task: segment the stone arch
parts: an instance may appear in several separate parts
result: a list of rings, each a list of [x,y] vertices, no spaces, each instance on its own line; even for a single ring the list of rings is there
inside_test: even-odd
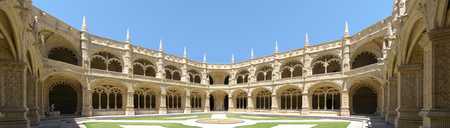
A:
[[[46,77],[44,81],[44,95],[45,93],[44,102],[44,110],[51,110],[53,104],[55,111],[59,111],[65,115],[81,115],[82,103],[82,85],[80,81],[74,76],[69,74],[59,72],[61,73],[54,73]]]
[[[14,60],[19,59],[20,54],[22,50],[18,48],[21,48],[21,44],[17,42],[19,42],[17,37],[18,33],[17,34],[16,28],[17,26],[15,22],[11,22],[11,15],[5,12],[3,11],[5,10],[0,10],[0,56],[0,60]]]
[[[40,31],[39,32],[39,33],[42,37],[44,42],[45,42],[44,56],[46,56],[50,59],[51,59],[71,64],[76,65],[81,65],[81,58],[80,45],[81,44],[70,41],[60,33],[50,30],[45,29]]]
[[[279,104],[279,109],[283,111],[291,111],[300,110],[302,107],[302,89],[297,86],[293,85],[284,85],[277,89],[276,92]]]
[[[249,80],[249,76],[250,72],[246,69],[242,69],[244,70],[240,70],[236,76],[237,82],[239,84],[243,83],[247,83]]]
[[[335,55],[323,55],[313,60],[312,66],[313,74],[319,74],[328,73],[337,72],[341,71],[341,62],[339,56]]]
[[[227,111],[228,109],[228,100],[229,96],[227,92],[223,90],[215,90],[211,92],[210,93],[210,103],[210,111]]]
[[[196,70],[192,69],[188,71],[189,81],[192,83],[201,83],[201,74]]]
[[[270,66],[269,66],[265,65],[267,66],[262,66],[257,69],[256,72],[256,80],[259,81],[263,81],[272,80],[272,74],[273,68]]]
[[[370,52],[362,52],[357,55],[356,56],[352,62],[352,69],[362,67],[368,65],[373,64],[378,62],[377,56],[374,54]]]
[[[104,78],[106,79],[96,79],[92,81],[90,85],[92,85],[92,99],[93,115],[102,115],[106,112],[110,115],[116,115],[125,114],[124,111],[125,106],[127,102],[126,96],[128,92],[127,84],[123,83],[120,81],[112,79],[108,79]]]
[[[401,42],[399,44],[399,56],[400,61],[397,70],[400,77],[398,79],[399,83],[398,88],[400,95],[404,95],[406,93],[415,92],[419,92],[417,93],[408,94],[408,97],[402,97],[399,102],[409,101],[407,103],[418,110],[420,110],[424,103],[423,97],[432,95],[437,99],[433,99],[432,102],[425,101],[437,107],[442,107],[449,108],[450,103],[446,102],[449,97],[443,94],[450,94],[448,87],[442,86],[427,86],[432,85],[433,79],[447,79],[447,76],[442,74],[433,78],[425,72],[431,72],[431,70],[438,69],[440,71],[448,71],[448,65],[445,65],[445,59],[440,59],[444,61],[433,61],[435,56],[447,56],[446,52],[436,52],[429,47],[440,47],[442,51],[449,50],[439,46],[431,46],[431,42],[427,33],[425,19],[420,15],[416,15],[409,18],[411,20],[406,21],[400,33],[400,38]],[[427,52],[424,51],[426,47]],[[404,82],[409,81],[411,82]]]
[[[146,59],[137,59],[133,61],[133,74],[138,75],[142,75],[146,76],[155,77],[156,75],[156,68],[154,64],[150,61]]]
[[[60,61],[75,65],[79,65],[79,61],[75,53],[71,50],[67,48],[63,47],[56,47],[49,50],[48,57],[49,58],[51,59]]]
[[[228,71],[226,70],[209,70],[208,73],[209,84],[227,84],[225,83],[227,80],[227,75],[228,77],[230,75]],[[229,81],[229,77],[228,78],[228,83]],[[212,77],[209,77],[210,76]]]
[[[180,87],[170,86],[172,87],[167,87],[166,92],[166,105],[168,113],[181,113],[184,111],[185,103],[186,102],[184,97],[186,96],[186,90]]]
[[[191,93],[190,96],[190,104],[193,112],[202,112],[204,111],[205,101],[204,103],[206,96],[206,91],[198,89],[193,89],[189,92]]]
[[[134,102],[134,107],[136,111],[136,114],[146,114],[157,113],[158,109],[159,111],[160,99],[160,88],[156,86],[150,86],[142,84],[140,84],[135,87],[133,97]]]
[[[247,109],[248,101],[248,94],[245,90],[241,89],[235,89],[237,90],[233,90],[233,92],[231,94],[232,96],[235,109]]]
[[[165,76],[166,79],[175,80],[181,80],[181,70],[178,68],[172,65],[168,65],[166,66],[165,67],[165,74],[166,78]]]
[[[353,113],[358,114],[374,114],[376,111],[377,104],[376,102],[377,94],[371,89],[367,87],[362,87],[358,89],[353,96]],[[363,105],[365,106],[362,106]]]
[[[381,112],[382,98],[381,93],[382,95],[382,85],[379,80],[373,77],[364,77],[360,78],[357,78],[353,80],[352,81],[351,86],[349,90],[350,97],[349,102],[350,100],[350,109],[352,114],[375,114],[379,112]]]
[[[316,84],[308,90],[312,97],[311,98],[311,102],[312,109],[322,111],[333,111],[338,110],[340,109],[341,101],[340,88],[336,84],[328,83],[319,83],[317,84]]]
[[[300,77],[301,77],[303,73],[303,64],[299,61],[291,61],[289,62],[288,62],[282,65],[281,70],[282,78]]]
[[[93,55],[91,58],[91,68],[103,70],[118,72],[122,72],[122,68],[123,68],[122,64],[122,60],[120,58],[113,54],[108,52],[98,52],[94,54]]]
[[[251,94],[253,102],[254,108],[257,110],[270,110],[271,108],[272,97],[272,93],[270,89],[262,87],[257,88],[253,89],[252,88]]]

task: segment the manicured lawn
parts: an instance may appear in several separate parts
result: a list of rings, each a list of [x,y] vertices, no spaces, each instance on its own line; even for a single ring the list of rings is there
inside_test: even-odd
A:
[[[310,118],[302,118],[290,117],[274,116],[264,116],[252,115],[248,115],[232,114],[227,114],[227,117],[230,118],[244,119],[255,120],[316,120],[318,119]]]
[[[119,126],[122,125],[137,125],[154,126],[161,126],[167,128],[199,128],[199,127],[183,125],[184,124],[172,123],[115,123],[93,122],[91,123],[84,123],[84,125],[88,128],[123,128]]]
[[[210,116],[210,114],[201,114],[197,115],[186,115],[170,116],[157,116],[141,117],[135,117],[121,118],[117,118],[114,120],[181,120],[194,119],[209,118]]]
[[[302,123],[298,122],[300,123],[258,123],[254,125],[249,125],[236,127],[239,128],[271,128],[278,125],[283,124],[315,124],[317,125],[313,128],[347,128],[347,127],[349,124],[349,122],[308,122]]]

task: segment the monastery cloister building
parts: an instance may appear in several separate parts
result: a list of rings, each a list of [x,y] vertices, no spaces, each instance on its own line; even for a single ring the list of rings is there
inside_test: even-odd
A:
[[[216,111],[269,113],[312,116],[319,115],[348,116],[362,114],[381,116],[388,122],[399,128],[421,127],[428,128],[439,128],[450,127],[450,17],[448,0],[394,0],[392,15],[353,35],[349,34],[348,25],[345,26],[343,38],[310,46],[307,35],[304,48],[281,52],[276,47],[272,55],[256,58],[252,57],[247,61],[235,62],[233,58],[231,64],[208,64],[205,56],[203,62],[191,60],[186,53],[181,57],[164,52],[162,40],[159,49],[153,50],[133,45],[128,31],[126,41],[116,41],[89,33],[85,18],[80,31],[62,21],[33,6],[31,0],[0,0],[0,127],[17,128],[38,126],[41,119],[46,118],[51,108],[63,115],[80,116],[161,114],[172,113],[200,113]]]

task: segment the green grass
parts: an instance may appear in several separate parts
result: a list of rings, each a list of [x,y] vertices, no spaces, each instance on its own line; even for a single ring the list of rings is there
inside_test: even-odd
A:
[[[242,119],[257,120],[316,120],[318,119],[310,118],[302,118],[290,117],[274,116],[264,116],[252,115],[248,115],[232,114],[227,114],[227,117],[230,118]]]
[[[121,118],[117,118],[114,120],[179,120],[196,119],[209,118],[210,116],[210,114],[201,114],[197,115],[186,115],[170,116],[157,116],[141,117],[135,117]],[[198,116],[196,117],[189,118],[192,116]],[[188,118],[180,118],[182,117],[190,117]]]
[[[349,124],[349,122],[306,122],[302,123],[298,122],[294,122],[292,123],[258,123],[253,125],[249,125],[236,127],[237,128],[271,128],[278,125],[283,124],[316,124],[316,126],[312,128],[347,128],[347,127]]]
[[[183,125],[184,124],[174,123],[115,123],[97,122],[93,122],[91,123],[84,123],[84,125],[88,128],[123,128],[119,126],[122,125],[137,125],[154,126],[161,126],[167,128],[199,128],[199,127]]]

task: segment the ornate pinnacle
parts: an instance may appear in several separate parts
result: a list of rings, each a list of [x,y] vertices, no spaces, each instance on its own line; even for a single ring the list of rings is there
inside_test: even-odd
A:
[[[278,42],[276,39],[275,44],[275,49],[274,53],[279,53]]]
[[[307,34],[306,32],[305,37],[304,46],[305,48],[309,46],[310,45],[309,42],[310,44],[309,37],[308,32]]]
[[[159,43],[159,51],[162,52],[163,50],[163,40],[161,39]]]
[[[184,47],[183,56],[185,58],[187,58],[187,49],[188,48]]]
[[[205,52],[203,55],[203,63],[207,63],[207,59],[206,56],[207,58],[207,53]]]
[[[233,53],[231,56],[231,63],[234,64],[235,62],[235,57]]]
[[[82,24],[81,31],[86,32],[87,31],[87,27],[86,18],[87,17],[83,16]]]
[[[252,47],[251,50],[251,59],[254,59],[254,51]]]
[[[131,42],[131,37],[129,28],[127,28],[126,35],[126,42],[129,43]]]
[[[344,37],[350,37],[349,29],[349,25],[347,21],[346,20],[345,24]]]

